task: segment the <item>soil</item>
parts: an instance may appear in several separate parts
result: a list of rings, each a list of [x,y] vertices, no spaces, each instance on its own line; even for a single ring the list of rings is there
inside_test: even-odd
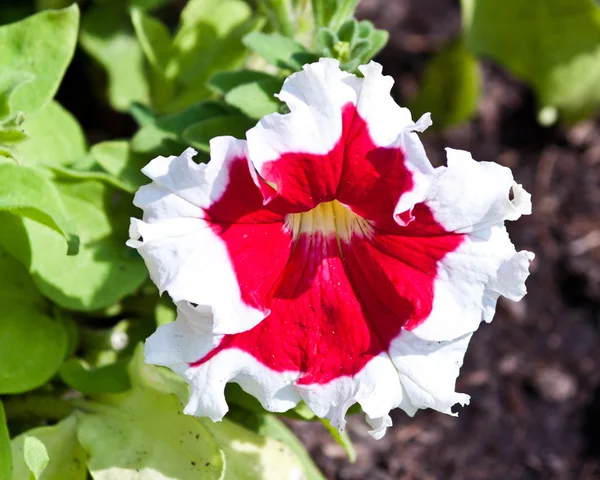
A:
[[[516,246],[536,253],[528,286],[529,294],[519,304],[501,300],[493,323],[481,327],[472,340],[456,389],[471,395],[471,405],[460,410],[457,418],[430,411],[419,411],[413,419],[398,410],[392,413],[394,425],[379,442],[369,438],[362,415],[350,418],[348,429],[359,455],[354,465],[348,462],[343,451],[319,425],[293,421],[293,425],[328,479],[352,480],[429,479],[455,480],[600,479],[600,354],[598,330],[600,310],[600,119],[585,121],[573,127],[542,128],[537,124],[535,97],[527,87],[493,63],[482,62],[484,93],[474,120],[440,133],[427,133],[422,137],[432,162],[441,164],[446,146],[469,150],[477,160],[494,161],[512,168],[516,179],[533,195],[533,214],[507,226]],[[459,0],[362,0],[359,15],[390,31],[390,43],[377,59],[396,80],[395,93],[401,104],[415,94],[419,78],[431,54],[460,35]]]

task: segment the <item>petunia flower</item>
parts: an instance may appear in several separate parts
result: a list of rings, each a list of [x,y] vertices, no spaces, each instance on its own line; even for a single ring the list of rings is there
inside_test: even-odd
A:
[[[455,384],[470,338],[482,320],[491,321],[499,295],[518,302],[524,295],[531,252],[516,252],[503,223],[531,212],[530,195],[514,182],[510,170],[495,163],[474,161],[469,152],[447,149],[448,167],[432,168],[417,134],[431,124],[428,114],[413,123],[409,110],[399,107],[389,95],[393,80],[383,75],[381,66],[373,62],[360,68],[364,79],[339,70],[338,61],[323,59],[288,77],[279,96],[291,113],[267,115],[247,132],[247,141],[222,136],[211,140],[211,161],[205,166],[193,162],[194,149],[187,149],[180,157],[156,158],[142,170],[153,182],[137,191],[134,203],[144,211],[143,220],[132,219],[129,244],[140,252],[157,287],[171,296],[178,309],[176,322],[160,327],[146,342],[146,362],[171,367],[190,383],[191,396],[184,412],[218,421],[229,411],[223,389],[228,382],[236,382],[271,412],[285,412],[303,401],[317,416],[329,419],[336,428],[344,428],[346,411],[354,404],[359,403],[376,439],[391,425],[390,410],[399,407],[412,416],[418,409],[431,408],[451,415],[454,404],[468,404],[469,396],[455,391]]]

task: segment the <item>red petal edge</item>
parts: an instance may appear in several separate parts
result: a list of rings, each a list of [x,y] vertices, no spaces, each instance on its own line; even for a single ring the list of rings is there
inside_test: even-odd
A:
[[[375,146],[368,132],[368,126],[351,104],[343,109],[343,135],[328,155],[288,153],[267,168],[265,179],[278,185],[274,202],[265,201],[251,176],[246,159],[239,159],[232,167],[228,189],[220,200],[207,211],[207,216],[214,222],[213,229],[226,245],[240,285],[243,302],[271,313],[260,324],[245,332],[224,336],[219,346],[189,366],[194,367],[203,364],[225,349],[237,348],[248,353],[271,370],[300,372],[299,385],[324,384],[338,377],[355,375],[374,357],[387,350],[403,328],[411,330],[424,321],[432,310],[437,263],[461,244],[464,236],[448,232],[436,222],[430,209],[423,203],[413,209],[414,220],[404,228],[393,221],[394,207],[402,194],[414,186],[401,149]],[[338,240],[335,234],[301,233],[294,240],[284,227],[285,217],[282,207],[286,206],[289,213],[306,211],[319,203],[336,199],[373,224],[370,236],[354,235],[347,241]]]

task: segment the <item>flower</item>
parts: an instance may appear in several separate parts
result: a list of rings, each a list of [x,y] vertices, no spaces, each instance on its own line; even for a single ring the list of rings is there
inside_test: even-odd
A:
[[[408,110],[397,105],[389,95],[393,80],[383,75],[381,66],[373,62],[360,68],[364,79],[341,71],[336,60],[323,59],[288,77],[278,97],[289,106],[290,114],[269,114],[247,133],[247,141],[222,136],[211,140],[211,161],[205,166],[193,162],[194,149],[187,149],[180,157],[156,158],[142,170],[153,182],[137,191],[134,203],[144,211],[143,220],[132,219],[129,245],[138,249],[160,291],[167,291],[178,307],[177,321],[160,327],[146,342],[146,362],[170,367],[188,380],[192,391],[185,413],[220,420],[228,410],[223,388],[227,382],[236,382],[271,412],[285,412],[303,400],[316,415],[329,419],[334,426],[343,429],[348,408],[359,402],[377,439],[391,423],[389,411],[398,406],[411,415],[425,407],[451,414],[452,405],[469,403],[469,396],[455,392],[455,384],[469,340],[482,320],[491,321],[499,295],[516,301],[524,297],[531,252],[516,252],[503,223],[531,212],[530,195],[514,182],[510,170],[495,163],[473,161],[469,152],[447,149],[448,167],[432,168],[417,134],[431,124],[428,114],[414,123]]]

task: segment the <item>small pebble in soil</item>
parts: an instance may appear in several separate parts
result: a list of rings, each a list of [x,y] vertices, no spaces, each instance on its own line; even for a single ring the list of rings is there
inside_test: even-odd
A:
[[[546,401],[559,403],[573,398],[577,392],[577,384],[575,378],[557,367],[543,367],[536,372],[533,378],[533,382],[534,386],[538,392]]]

